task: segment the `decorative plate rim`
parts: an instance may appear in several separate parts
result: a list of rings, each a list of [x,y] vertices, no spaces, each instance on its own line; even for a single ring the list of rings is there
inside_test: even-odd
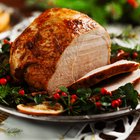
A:
[[[136,109],[132,109],[129,107],[123,108],[117,111],[106,113],[100,114],[86,115],[72,116],[56,115],[49,115],[39,116],[29,115],[21,113],[15,109],[13,108],[7,107],[3,105],[0,104],[0,110],[14,116],[22,118],[34,120],[38,121],[55,122],[91,122],[105,120],[116,118],[122,116],[127,115],[140,110],[140,104],[137,105]]]

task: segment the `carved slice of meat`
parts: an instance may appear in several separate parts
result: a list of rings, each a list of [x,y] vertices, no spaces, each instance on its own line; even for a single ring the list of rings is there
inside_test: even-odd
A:
[[[121,60],[119,61],[118,61],[112,64],[100,67],[100,68],[95,69],[91,71],[81,78],[76,81],[76,82],[69,86],[69,88],[76,89],[82,87],[89,87],[94,85],[106,79],[119,74],[133,71],[137,69],[138,69],[139,65],[139,63],[133,61]],[[109,82],[111,85],[113,81],[109,81]],[[121,77],[120,79],[122,79]]]
[[[128,83],[131,83],[135,85],[135,83],[137,83],[140,79],[140,69],[138,69],[132,72],[126,73],[119,75],[118,75],[107,80],[102,83],[99,84],[100,87],[104,87],[106,90],[111,92],[116,90],[120,87],[123,86]],[[136,90],[136,87],[135,88]]]

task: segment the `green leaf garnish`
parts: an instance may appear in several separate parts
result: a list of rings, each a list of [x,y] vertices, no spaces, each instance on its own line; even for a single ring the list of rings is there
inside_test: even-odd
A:
[[[133,85],[130,83],[126,84],[127,85],[120,87],[117,91],[119,92],[117,93],[122,92],[123,92],[126,97],[127,102],[128,102],[133,109],[136,108],[136,107],[138,103],[138,92],[135,90],[134,89]]]
[[[2,52],[5,53],[9,53],[10,51],[9,52],[10,44],[3,44],[2,47]]]
[[[84,98],[82,99],[86,98],[89,98],[92,94],[92,89],[90,88],[81,88],[76,91],[78,92],[76,92],[79,98]]]
[[[58,88],[60,89],[60,90],[64,92],[68,93],[68,89],[64,86],[62,86]]]

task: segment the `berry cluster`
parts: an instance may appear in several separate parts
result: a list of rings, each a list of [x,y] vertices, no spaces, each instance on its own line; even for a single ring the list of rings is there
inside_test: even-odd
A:
[[[2,86],[6,86],[8,83],[9,82],[11,81],[11,78],[8,74],[8,76],[1,78],[0,79],[0,85]],[[19,89],[18,93],[20,93],[18,94],[23,96],[25,94],[25,90],[23,89]]]
[[[70,100],[71,105],[72,104],[75,103],[78,98],[76,94],[73,94],[71,95],[65,92],[60,90],[61,89],[57,89],[55,93],[53,94],[53,98],[56,100],[58,100],[62,98],[67,97],[69,96]]]
[[[112,63],[117,61],[120,60],[124,59],[138,61],[136,60],[140,58],[140,57],[139,53],[135,51],[129,52],[125,51],[121,49],[119,49],[118,51],[117,49],[116,55],[114,55],[111,59],[111,61]]]
[[[131,55],[130,53],[123,51],[125,50],[118,50],[117,55],[117,57],[121,57],[119,58],[123,57],[127,57],[128,58],[129,57],[133,59],[136,59],[138,57],[138,53],[134,51],[134,53],[133,51]]]
[[[10,83],[11,85],[12,81],[12,77],[10,75],[9,68],[10,67],[6,68],[7,64],[6,63],[3,67],[3,65],[0,67],[1,71],[0,70],[1,73],[0,78],[1,76],[0,80],[0,84],[1,86],[5,86]],[[8,40],[10,39],[4,39],[2,42],[2,51],[3,49],[2,55],[5,53],[9,52],[9,49],[12,44],[13,43]],[[18,93],[20,93],[18,94],[23,96],[25,93],[24,89],[19,89]]]
[[[95,99],[92,100],[95,102],[95,107],[96,105],[97,109],[101,109],[101,107],[106,106],[103,104],[107,104],[107,106],[110,106],[112,108],[117,108],[121,106],[122,104],[122,99],[119,97],[116,99],[115,100],[113,96],[115,96],[111,94],[113,93],[106,90],[108,89],[102,88],[101,87],[99,94],[94,97],[95,96],[91,97]]]
[[[122,100],[119,98],[115,100],[114,99],[111,103],[111,106],[114,108],[118,107],[122,104]]]
[[[67,91],[63,91],[59,89],[53,94],[52,99],[52,100],[60,103],[65,106],[65,110],[69,110],[70,114],[73,114],[74,110],[75,111],[79,112],[88,111],[83,109],[83,105],[86,109],[96,110],[98,112],[113,110],[115,110],[120,107],[122,106],[123,102],[122,98],[126,96],[117,95],[117,98],[114,94],[114,93],[107,91],[107,89],[103,88],[98,88],[93,90],[85,89],[78,89],[79,93],[76,90],[74,93],[70,93]]]

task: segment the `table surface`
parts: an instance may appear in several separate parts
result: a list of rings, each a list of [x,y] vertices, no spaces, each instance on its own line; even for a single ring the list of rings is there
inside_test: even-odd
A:
[[[29,16],[32,11],[36,10],[36,8],[34,7],[29,7],[25,6],[25,0],[0,0],[0,3],[3,3],[9,6],[15,7],[15,8],[19,9],[21,13],[22,13],[26,16]],[[140,138],[140,119],[138,123],[137,124],[137,125],[134,130],[130,135],[127,140],[139,140]]]

